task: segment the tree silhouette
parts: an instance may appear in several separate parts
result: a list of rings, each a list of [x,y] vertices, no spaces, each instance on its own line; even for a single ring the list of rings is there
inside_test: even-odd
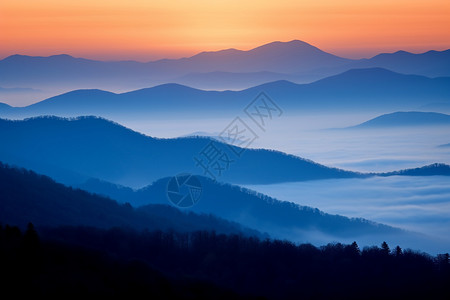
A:
[[[17,227],[0,226],[0,262],[2,273],[9,275],[2,283],[2,293],[13,291],[17,294],[29,292],[36,296],[40,293],[47,296],[72,294],[85,295],[133,297],[191,299],[260,299],[375,299],[379,298],[398,299],[449,299],[450,289],[449,254],[444,254],[433,257],[407,249],[400,255],[386,255],[387,244],[381,247],[366,247],[357,254],[358,246],[356,242],[349,245],[334,243],[318,248],[310,244],[296,245],[287,241],[264,239],[202,231],[190,233],[173,231],[138,231],[120,228],[102,229],[87,227],[67,227],[39,229],[38,233],[30,223],[23,235]],[[28,245],[38,245],[38,249],[31,257]]]
[[[389,255],[390,253],[390,249],[387,243],[384,241],[381,246],[381,248],[382,252],[386,255]]]
[[[350,246],[350,248],[354,254],[357,254],[359,256],[361,253],[360,249],[357,243],[356,242],[355,240]]]
[[[24,241],[24,245],[27,249],[34,250],[38,249],[40,243],[38,234],[34,226],[30,221],[27,226],[27,230],[25,231],[23,239]]]

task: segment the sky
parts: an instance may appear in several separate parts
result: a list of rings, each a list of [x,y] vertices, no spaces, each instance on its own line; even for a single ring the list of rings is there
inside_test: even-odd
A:
[[[247,50],[272,41],[289,41],[295,39],[303,40],[331,53],[352,58],[370,57],[378,53],[404,50],[417,53],[429,50],[444,50],[450,48],[450,4],[449,0],[367,0],[363,1],[349,0],[318,0],[314,1],[290,0],[171,0],[125,0],[1,0],[0,5],[0,58],[15,54],[38,55],[44,56],[65,53],[74,56],[105,60],[130,60],[147,61],[162,58],[173,58],[190,56],[202,51],[212,51],[230,48]]]

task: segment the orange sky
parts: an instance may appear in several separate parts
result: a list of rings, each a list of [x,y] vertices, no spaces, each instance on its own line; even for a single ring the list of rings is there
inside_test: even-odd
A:
[[[401,50],[420,52],[432,49],[441,50],[450,48],[450,0],[419,1],[415,0],[367,0],[359,1],[339,0],[292,1],[282,0],[163,0],[0,0],[0,58],[13,54],[46,55],[65,53],[76,56],[100,59],[130,59],[143,61],[166,57],[190,56],[200,51],[233,48],[246,50],[275,40],[286,41],[298,39],[308,42],[326,51],[349,57],[366,57],[381,52]]]

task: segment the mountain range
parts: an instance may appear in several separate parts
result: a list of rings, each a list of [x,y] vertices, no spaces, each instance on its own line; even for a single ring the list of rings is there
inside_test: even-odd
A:
[[[91,194],[82,190],[69,188],[54,181],[49,177],[40,175],[28,170],[9,167],[0,162],[0,189],[1,193],[0,210],[0,221],[4,224],[9,224],[24,227],[30,222],[41,227],[76,226],[84,226],[109,229],[113,227],[132,228],[136,230],[176,230],[180,232],[191,232],[201,230],[214,231],[227,234],[241,234],[250,236],[265,237],[260,232],[243,227],[236,223],[231,222],[209,215],[190,212],[182,212],[166,203],[160,204],[149,204],[135,209],[128,204],[120,205],[115,201],[101,196]]]
[[[320,247],[286,240],[272,239],[255,231],[210,215],[199,215],[185,212],[163,205],[153,205],[141,208],[134,208],[128,205],[118,205],[115,201],[66,187],[34,172],[11,168],[0,163],[0,237],[2,270],[8,275],[3,281],[3,293],[27,296],[43,295],[56,296],[66,295],[106,294],[123,298],[146,295],[150,298],[165,299],[301,299],[305,298],[324,299],[348,299],[348,290],[352,290],[353,299],[361,299],[374,285],[377,291],[376,298],[382,298],[389,293],[415,298],[419,293],[420,298],[430,297],[436,299],[448,293],[447,280],[448,255],[432,256],[398,246],[392,251],[388,245],[410,246],[412,241],[420,241],[429,246],[421,236],[384,225],[363,220],[331,215],[312,209],[250,194],[228,185],[219,186],[210,180],[204,181],[204,187],[223,197],[204,199],[199,204],[208,201],[224,208],[237,204],[240,209],[252,208],[251,212],[266,217],[259,220],[262,225],[281,220],[296,241],[310,241],[303,231],[329,241],[331,237],[322,238],[321,231],[345,234],[353,244],[329,243]],[[359,248],[367,243],[361,240],[361,231],[365,237],[379,236],[383,241],[381,249],[375,246]],[[19,228],[25,222],[29,224],[23,234]],[[411,291],[411,282],[418,288]],[[323,288],[326,292],[316,293]],[[371,239],[371,245],[378,242]]]
[[[392,53],[385,53],[379,54],[369,59],[363,59],[357,62],[354,66],[360,68],[364,68],[379,67],[388,69],[397,72],[405,74],[416,74],[431,77],[436,77],[449,76],[450,60],[450,49],[443,51],[435,51],[433,50],[418,54],[414,54],[406,51],[399,51]]]
[[[191,115],[195,117],[208,117],[234,116],[253,101],[261,92],[265,92],[277,105],[290,114],[298,112],[313,111],[323,112],[329,110],[341,112],[364,111],[374,111],[413,110],[433,102],[450,103],[450,77],[431,78],[415,75],[405,75],[379,68],[355,69],[308,84],[297,84],[286,81],[276,81],[240,91],[204,91],[176,84],[169,84],[118,94],[101,90],[77,90],[56,96],[25,107],[9,107],[4,105],[0,107],[0,117],[19,118],[43,115],[55,115],[69,117],[84,115],[95,115],[115,120],[123,119],[125,115],[130,118],[146,118],[171,117]]]
[[[0,120],[0,139],[2,143],[0,150],[0,161],[33,169],[67,184],[79,183],[91,178],[95,178],[132,187],[141,187],[161,178],[186,172],[195,174],[204,175],[205,171],[195,159],[207,161],[207,157],[202,152],[209,147],[214,147],[224,155],[220,166],[226,170],[211,166],[211,174],[222,181],[234,183],[267,183],[332,178],[361,177],[362,174],[326,167],[311,161],[277,151],[258,149],[246,149],[226,144],[206,137],[192,137],[169,139],[164,139],[149,137],[107,120],[95,117],[82,117],[74,119],[66,119],[54,117],[39,117],[20,121]]]
[[[0,150],[0,161],[32,169],[49,176],[63,183],[71,185],[81,184],[91,178],[96,178],[101,180],[135,188],[146,186],[156,180],[182,173],[189,173],[208,176],[217,180],[238,184],[264,184],[336,178],[359,178],[375,175],[347,171],[340,169],[327,167],[306,159],[272,150],[244,148],[235,146],[204,137],[190,137],[170,139],[162,139],[146,136],[110,121],[95,117],[82,117],[71,119],[52,117],[40,117],[17,121],[0,119],[0,139],[2,143]],[[218,159],[208,165],[208,160],[212,150]],[[436,168],[435,172],[442,173],[441,168]]]
[[[2,201],[0,201],[0,219],[3,223],[24,226],[29,222],[41,227],[74,226],[90,226],[99,228],[126,227],[138,230],[148,229],[153,230],[176,230],[180,232],[190,232],[198,230],[218,231],[218,233],[243,234],[251,236],[264,237],[260,232],[268,233],[271,237],[310,242],[314,239],[315,234],[345,238],[365,238],[369,236],[376,236],[404,238],[410,234],[399,229],[362,219],[327,214],[317,209],[282,201],[235,186],[218,183],[207,178],[199,176],[203,192],[200,201],[188,211],[182,211],[168,205],[167,194],[168,178],[162,179],[135,193],[140,193],[148,199],[146,204],[138,207],[132,207],[128,204],[119,204],[113,200],[77,189],[69,188],[55,182],[50,178],[22,169],[13,168],[0,164],[0,189],[2,193]]]
[[[402,51],[380,54],[368,59],[357,60],[340,57],[321,50],[303,41],[295,40],[288,42],[274,42],[246,51],[234,49],[199,53],[191,57],[176,59],[165,59],[149,62],[123,61],[99,61],[73,57],[65,54],[46,57],[15,55],[0,60],[0,81],[5,88],[33,88],[47,91],[47,93],[36,93],[36,99],[30,99],[29,103],[38,101],[44,96],[59,94],[70,90],[99,88],[116,92],[136,89],[168,83],[178,83],[201,89],[211,90],[242,89],[278,80],[287,80],[299,83],[307,83],[357,68],[384,68],[395,72],[433,77],[450,76],[450,50],[442,51],[430,51],[420,54],[415,54]],[[7,95],[0,93],[1,98],[8,100]]]
[[[37,57],[21,55],[12,55],[0,61],[0,81],[9,86],[13,83],[17,86],[45,85],[52,81],[61,84],[69,81],[73,83],[88,84],[90,80],[95,79],[96,86],[101,85],[105,79],[124,84],[123,80],[143,83],[147,86],[151,85],[151,80],[157,78],[169,80],[192,73],[203,73],[220,71],[237,73],[260,72],[266,71],[270,72],[281,73],[310,72],[315,69],[337,67],[354,61],[327,53],[305,42],[295,40],[290,42],[274,42],[246,51],[232,49],[210,52],[202,52],[191,57],[176,59],[164,59],[156,61],[143,63],[132,61],[115,61],[111,62],[90,60],[82,58],[77,58],[67,55],[55,55],[47,57]]]
[[[404,165],[417,160],[406,147],[411,145],[389,133],[397,131],[435,151],[444,156],[449,145],[445,135],[450,125],[450,114],[443,114],[450,105],[450,50],[414,54],[402,51],[380,54],[368,59],[350,59],[334,55],[302,41],[274,42],[246,51],[234,49],[200,53],[190,57],[147,62],[125,61],[99,61],[62,54],[46,57],[14,55],[0,61],[0,249],[7,276],[14,284],[8,288],[34,293],[46,290],[59,294],[73,291],[86,292],[85,282],[100,293],[103,286],[113,286],[108,295],[134,295],[145,289],[156,299],[179,289],[190,298],[212,298],[202,284],[211,284],[223,298],[234,298],[232,290],[252,298],[261,295],[274,299],[325,298],[348,293],[347,286],[357,287],[350,298],[379,294],[399,298],[410,285],[408,295],[441,295],[448,277],[448,254],[434,257],[413,252],[408,247],[436,254],[445,252],[449,245],[441,225],[449,222],[444,213],[429,214],[444,206],[450,165],[439,163],[388,172],[370,173],[355,172],[320,164],[308,159],[274,150],[251,148],[261,132],[272,134],[264,145],[298,153],[309,153],[317,159],[343,166],[374,163],[387,164],[397,160]],[[222,132],[199,132],[177,138],[157,138],[126,128],[122,122],[153,132],[173,126],[177,131],[218,130],[211,124],[219,119],[239,120],[266,116],[272,118],[271,107],[287,116],[284,125],[269,133],[260,126],[253,130],[229,126]],[[365,122],[321,135],[321,130],[305,130],[301,125],[348,124],[351,118],[361,121],[363,115]],[[252,186],[257,189],[266,184],[279,199],[240,186]],[[423,139],[414,133],[428,133],[438,128],[439,138]],[[433,218],[431,230],[423,230]],[[256,109],[257,114],[247,113],[250,107]],[[375,145],[388,146],[380,150]]]
[[[210,222],[215,226],[221,222],[203,217],[186,217],[168,207],[168,181],[174,175],[187,172],[195,175],[201,183],[201,197],[197,204],[190,208],[193,213],[213,216],[244,226],[240,229],[231,224],[221,224],[222,230],[242,230],[250,228],[277,238],[321,244],[331,240],[350,242],[356,238],[364,244],[381,243],[382,240],[393,241],[414,247],[428,243],[432,250],[435,245],[425,237],[361,219],[351,219],[341,216],[328,214],[316,209],[278,200],[225,182],[242,184],[251,183],[269,183],[334,178],[362,178],[372,176],[413,176],[450,175],[450,167],[441,163],[421,168],[381,174],[364,174],[328,167],[297,157],[273,150],[255,149],[246,149],[216,180],[206,177],[203,169],[196,166],[195,158],[211,141],[217,147],[231,156],[233,151],[239,152],[243,149],[208,138],[194,137],[171,139],[157,139],[133,131],[113,122],[96,117],[81,117],[74,119],[65,119],[54,117],[39,117],[20,121],[0,120],[0,161],[33,170],[72,187],[54,186],[48,178],[33,184],[23,181],[14,184],[15,178],[21,174],[6,171],[1,189],[3,222],[26,222],[29,218],[41,223],[57,221],[68,226],[79,220],[96,227],[121,226],[129,222],[133,226],[145,226],[145,216],[135,215],[135,208],[139,214],[153,215],[158,229],[166,224],[165,228],[173,227],[171,222],[158,221],[160,216],[190,222],[196,218],[200,222]],[[104,197],[133,205],[122,206],[106,201]],[[74,187],[98,194],[100,198],[78,191],[73,192]],[[92,208],[84,207],[90,200],[96,203]],[[22,208],[27,208],[27,213],[13,214]],[[47,205],[52,208],[50,212],[41,210]],[[80,212],[86,213],[85,217],[75,214]],[[299,195],[299,201],[308,195]],[[189,228],[200,228],[192,225],[185,225]]]

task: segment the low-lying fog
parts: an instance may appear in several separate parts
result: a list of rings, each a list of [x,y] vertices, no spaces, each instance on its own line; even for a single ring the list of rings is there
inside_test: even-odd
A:
[[[357,125],[381,114],[378,113],[342,114],[291,115],[287,114],[267,121],[264,133],[243,113],[239,115],[260,137],[250,146],[257,148],[267,148],[281,151],[309,159],[325,165],[363,172],[383,172],[417,167],[437,162],[450,164],[450,147],[438,147],[450,143],[450,127],[440,126],[383,128],[379,129],[334,130]],[[353,217],[360,217],[433,236],[431,245],[418,244],[413,241],[404,241],[404,246],[422,250],[432,253],[447,252],[450,248],[450,239],[448,235],[450,228],[450,177],[441,176],[423,177],[376,177],[365,179],[341,179],[267,185],[247,186],[252,189],[279,199],[317,208],[329,213]],[[216,137],[234,118],[222,119],[191,119],[172,121],[151,120],[147,122],[127,122],[125,125],[149,135],[159,137],[176,137],[198,132],[206,132]],[[319,238],[313,235],[311,241],[320,244],[327,241],[332,241],[332,237]],[[360,242],[371,245],[381,241],[369,240]]]
[[[441,240],[446,248],[439,251],[448,251],[450,247],[450,177],[444,176],[415,177],[405,176],[393,176],[391,177],[376,177],[364,179],[337,179],[265,185],[253,185],[245,187],[271,196],[281,200],[294,202],[299,204],[318,208],[328,213],[344,215],[350,217],[361,217],[374,221],[422,233]]]
[[[329,166],[364,172],[383,172],[416,167],[437,162],[450,164],[450,147],[437,147],[441,145],[450,143],[450,126],[405,127],[373,129],[343,129],[335,130],[331,128],[343,128],[356,125],[379,115],[374,113],[348,114],[299,115],[295,116],[286,114],[267,121],[264,132],[243,113],[239,115],[259,137],[250,147],[257,148],[264,148],[273,149],[296,155]],[[217,119],[210,118],[192,119],[168,120],[126,121],[119,122],[126,126],[154,137],[177,137],[199,132],[205,132],[216,137],[233,119],[233,117]]]

